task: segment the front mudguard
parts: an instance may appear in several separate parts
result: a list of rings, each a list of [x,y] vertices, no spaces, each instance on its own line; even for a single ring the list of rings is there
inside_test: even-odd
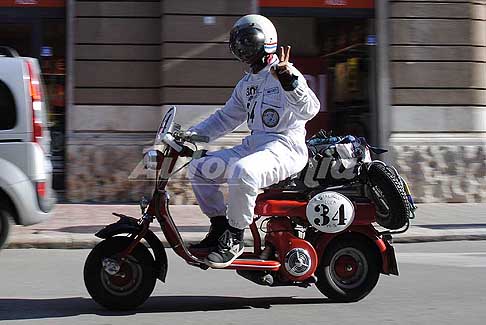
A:
[[[126,216],[120,216],[118,221],[106,226],[97,232],[95,236],[102,239],[110,238],[120,234],[138,234],[141,230],[141,225],[139,225],[138,220],[134,218]],[[160,240],[151,230],[147,230],[145,236],[143,237],[153,251],[155,259],[157,274],[157,278],[164,282],[166,278],[168,267],[168,261],[164,246]]]

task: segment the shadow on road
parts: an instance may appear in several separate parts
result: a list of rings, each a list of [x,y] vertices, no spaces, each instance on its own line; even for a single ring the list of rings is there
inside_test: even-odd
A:
[[[65,298],[41,299],[7,298],[0,298],[0,321],[5,320],[38,319],[68,317],[87,314],[94,314],[104,316],[123,316],[135,314],[154,313],[188,312],[201,311],[220,311],[242,309],[260,308],[267,309],[275,305],[323,304],[331,302],[327,299],[323,298],[266,297],[251,298],[241,297],[211,296],[160,296],[149,298],[145,304],[133,311],[125,311],[117,312],[107,311],[88,298],[77,297]]]
[[[33,228],[34,233],[53,232],[59,232],[79,234],[94,234],[107,225],[80,225],[78,226],[74,226],[64,227],[53,229]],[[178,226],[179,232],[206,232],[209,230],[209,226]],[[160,226],[156,225],[151,225],[151,230],[157,232],[161,232]]]

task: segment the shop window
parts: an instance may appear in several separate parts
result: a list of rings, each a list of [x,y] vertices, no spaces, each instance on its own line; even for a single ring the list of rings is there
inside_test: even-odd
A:
[[[15,102],[12,94],[10,90],[6,84],[0,80],[0,117],[1,115],[0,122],[0,130],[7,130],[15,128],[17,118]]]

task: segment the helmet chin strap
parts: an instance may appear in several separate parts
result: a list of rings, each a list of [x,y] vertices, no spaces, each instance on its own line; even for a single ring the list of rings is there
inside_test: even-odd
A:
[[[274,54],[270,54],[264,53],[264,55],[257,59],[252,63],[250,65],[251,70],[253,74],[257,73],[267,66],[271,62],[273,55]]]

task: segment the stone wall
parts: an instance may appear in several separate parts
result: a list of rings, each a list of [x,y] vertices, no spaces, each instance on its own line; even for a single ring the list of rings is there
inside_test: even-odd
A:
[[[96,136],[83,136],[83,139],[70,138],[67,154],[67,168],[69,172],[66,183],[68,198],[71,202],[129,202],[138,200],[141,196],[149,191],[149,183],[140,181],[129,181],[129,175],[139,162],[143,148],[142,141],[134,141],[130,139],[119,137],[105,140],[96,138]]]
[[[442,202],[455,203],[465,203],[486,202],[486,140],[476,139],[462,140],[460,144],[456,139],[443,139],[438,141],[433,139],[402,139],[396,138],[392,140],[391,153],[397,169],[408,182],[417,202],[428,203]]]
[[[106,203],[127,202],[136,202],[144,195],[150,197],[154,184],[154,175],[143,169],[142,153],[144,148],[150,147],[153,142],[153,135],[136,136],[126,135],[99,136],[94,134],[89,135],[83,134],[82,137],[72,137],[68,146],[68,167],[70,171],[66,183],[68,198],[71,202],[102,202]],[[170,180],[168,190],[171,194],[171,204],[197,204],[189,182],[186,175],[188,169],[184,169]],[[210,150],[218,150],[239,144],[246,133],[233,133],[205,147]]]

